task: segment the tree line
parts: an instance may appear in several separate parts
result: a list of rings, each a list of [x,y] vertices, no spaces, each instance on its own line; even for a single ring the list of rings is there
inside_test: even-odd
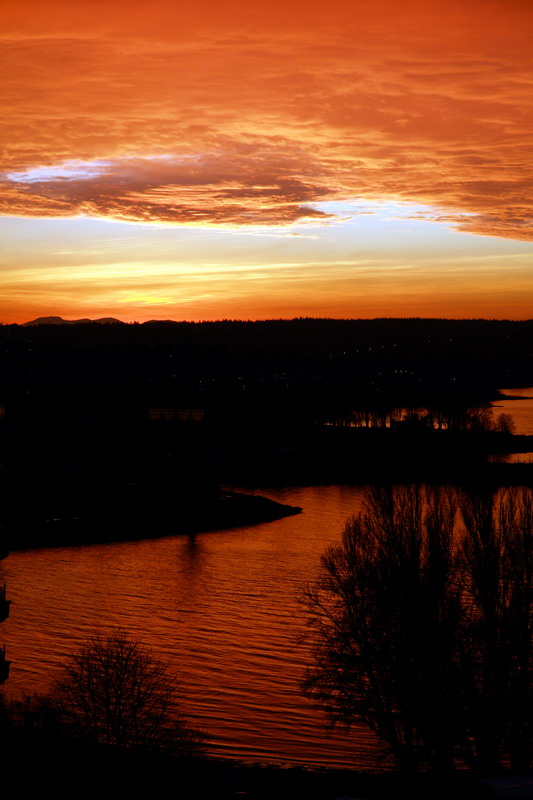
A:
[[[394,428],[400,426],[409,426],[413,428],[454,431],[474,431],[513,434],[515,430],[515,422],[510,414],[501,413],[495,417],[489,402],[480,402],[471,406],[450,402],[450,405],[439,405],[403,407],[382,405],[357,407],[334,417],[324,419],[324,424],[337,427],[376,428]]]

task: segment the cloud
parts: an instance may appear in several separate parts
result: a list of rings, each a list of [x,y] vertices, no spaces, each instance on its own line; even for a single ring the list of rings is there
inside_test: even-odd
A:
[[[278,142],[273,154],[269,143],[260,140],[253,143],[226,142],[225,148],[215,153],[191,156],[134,159],[120,158],[96,164],[79,162],[13,174],[5,180],[0,199],[0,211],[5,214],[44,216],[95,216],[142,222],[170,222],[186,224],[267,225],[287,224],[305,218],[328,217],[324,212],[314,209],[311,204],[321,199],[328,190],[322,187],[307,153],[288,143]],[[306,164],[306,181],[298,177],[304,160]]]
[[[533,12],[526,2],[451,3],[446,10],[434,2],[378,3],[371,10],[351,1],[304,5],[294,1],[262,9],[263,4],[229,2],[208,4],[209,14],[155,0],[154,12],[147,16],[144,3],[116,3],[107,15],[86,14],[83,4],[71,3],[62,16],[58,2],[29,2],[37,17],[7,1],[3,44],[3,106],[12,112],[0,122],[3,173],[0,213],[27,216],[100,216],[140,222],[229,225],[281,225],[320,215],[314,204],[331,200],[394,198],[433,206],[437,217],[471,233],[522,239],[533,239],[532,213],[533,77],[530,52]],[[65,166],[74,161],[86,166],[87,175],[65,174]],[[37,168],[50,168],[46,180],[30,177]]]

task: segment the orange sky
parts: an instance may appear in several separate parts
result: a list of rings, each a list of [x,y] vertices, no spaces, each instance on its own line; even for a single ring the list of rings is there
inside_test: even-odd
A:
[[[533,6],[529,0],[436,2],[333,0],[329,2],[178,2],[2,0],[2,93],[1,148],[0,234],[7,244],[0,262],[0,321],[11,322],[56,312],[68,317],[113,315],[123,319],[294,316],[533,316],[532,204]]]

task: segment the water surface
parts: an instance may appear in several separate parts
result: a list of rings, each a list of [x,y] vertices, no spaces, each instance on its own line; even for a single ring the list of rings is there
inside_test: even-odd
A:
[[[217,755],[294,764],[375,766],[376,746],[366,729],[356,728],[349,736],[341,731],[329,735],[324,729],[325,715],[301,695],[300,684],[311,655],[298,640],[306,625],[298,597],[305,582],[313,578],[325,545],[339,538],[346,517],[360,508],[360,489],[344,486],[324,486],[288,489],[262,489],[260,493],[304,509],[303,514],[269,523],[220,532],[72,548],[62,548],[12,553],[0,566],[0,580],[6,580],[12,604],[11,617],[1,628],[12,664],[12,674],[4,688],[9,695],[48,690],[66,657],[89,635],[119,627],[169,659],[184,688],[184,709],[194,723],[206,731],[210,751]]]
[[[511,399],[502,400],[492,404],[494,417],[496,419],[500,413],[508,414],[512,417],[515,425],[514,433],[524,435],[533,435],[533,387],[504,389],[500,391]],[[499,458],[508,462],[529,463],[533,463],[533,452],[527,452],[523,453],[514,453]]]

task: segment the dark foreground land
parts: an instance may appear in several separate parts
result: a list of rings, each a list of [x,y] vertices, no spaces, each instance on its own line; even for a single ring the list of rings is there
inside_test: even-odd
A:
[[[533,484],[533,468],[526,464],[492,463],[507,453],[533,451],[532,437],[514,437],[508,420],[492,419],[488,402],[499,397],[499,388],[533,385],[533,322],[422,320],[297,320],[292,321],[189,323],[155,322],[140,325],[83,323],[0,326],[0,519],[15,548],[150,536],[159,533],[189,533],[263,521],[295,512],[263,500],[221,493],[218,486],[231,484],[262,485],[335,482],[358,483],[414,481],[490,485]]]
[[[401,796],[416,800],[489,800],[493,795],[478,777],[462,772],[444,779],[429,775],[403,776],[395,772],[375,774],[346,770],[319,770],[243,764],[206,758],[176,760],[168,756],[115,750],[63,742],[59,748],[56,743],[33,742],[12,740],[3,745],[2,777],[4,781],[12,780],[18,794],[49,789],[56,798],[99,796],[112,797],[174,797],[180,800],[292,800],[334,800],[342,797],[359,798],[367,800],[388,800]]]
[[[196,498],[194,502],[182,503],[180,508],[149,509],[136,507],[138,514],[123,508],[120,517],[112,505],[99,508],[98,515],[93,511],[81,516],[44,517],[40,514],[20,515],[19,519],[13,519],[9,527],[9,546],[12,551],[32,548],[79,545],[150,538],[168,535],[193,535],[197,533],[259,524],[300,513],[302,508],[282,504],[265,497],[234,492],[214,491],[204,498]]]

